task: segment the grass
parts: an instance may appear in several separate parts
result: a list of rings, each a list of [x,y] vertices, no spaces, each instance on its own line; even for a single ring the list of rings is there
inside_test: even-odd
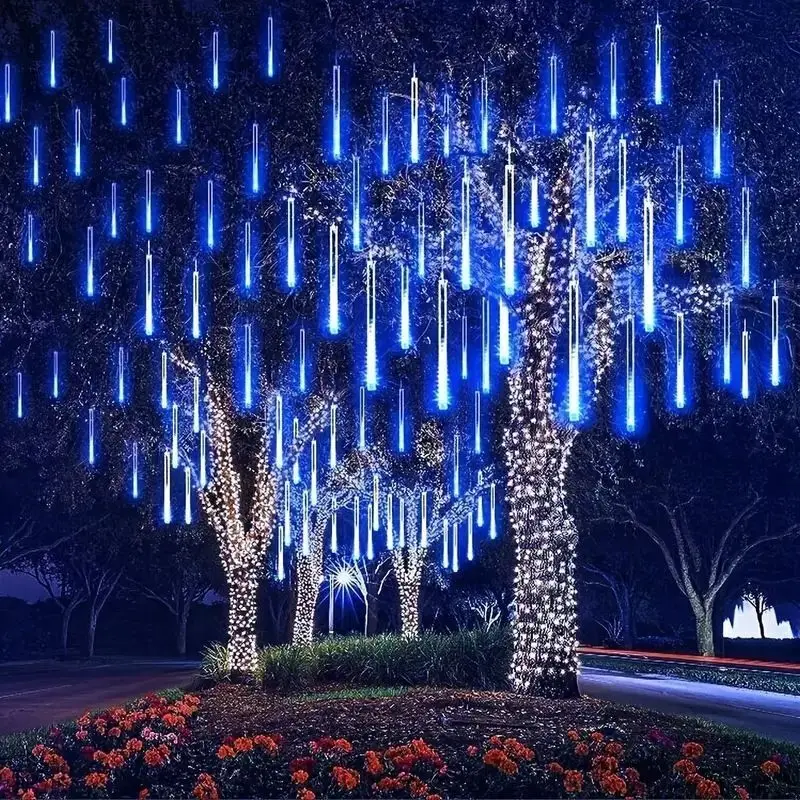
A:
[[[401,696],[409,691],[408,687],[370,687],[366,688],[351,688],[298,694],[289,696],[292,702],[313,702],[329,700],[365,700],[369,699]]]
[[[580,661],[583,666],[629,674],[656,674],[686,680],[800,696],[800,674],[796,674],[765,670],[746,669],[735,667],[717,667],[669,662],[653,661],[642,658],[635,658],[620,656],[581,654]]]

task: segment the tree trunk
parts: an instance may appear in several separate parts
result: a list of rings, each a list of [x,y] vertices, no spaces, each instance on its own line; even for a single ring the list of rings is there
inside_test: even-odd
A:
[[[630,596],[625,586],[620,588],[620,592],[618,601],[619,605],[621,625],[621,644],[626,649],[632,649],[634,645],[633,624],[633,616],[631,607]]]
[[[191,606],[189,602],[185,602],[181,607],[177,616],[177,634],[176,647],[178,656],[185,657],[187,648],[187,636],[188,620]]]
[[[62,609],[61,632],[61,643],[62,655],[66,658],[68,654],[68,647],[69,631],[72,615],[75,610],[82,601],[78,602],[71,601]]]
[[[229,662],[232,674],[238,676],[252,674],[255,670],[257,662],[256,633],[256,597],[258,585],[258,578],[255,570],[247,567],[240,567],[229,572],[227,576],[229,608],[228,631],[228,644]]]
[[[93,606],[90,611],[89,615],[87,647],[87,654],[90,659],[94,657],[95,643],[96,627],[99,610]]]
[[[405,553],[398,549],[394,550],[392,554],[393,567],[399,596],[400,630],[402,639],[417,639],[420,634],[420,613],[419,604],[425,555],[426,551],[422,549],[412,548],[407,548]]]
[[[297,559],[296,574],[296,598],[292,632],[292,645],[310,645],[313,641],[315,614],[321,578],[321,574],[313,556],[305,556],[299,555]]]
[[[755,607],[760,633],[762,639],[766,638],[765,634],[764,621],[763,619],[765,606],[760,602],[758,602]]]
[[[705,656],[715,656],[713,606],[706,603],[698,603],[692,605],[695,616],[697,648],[699,654]]]

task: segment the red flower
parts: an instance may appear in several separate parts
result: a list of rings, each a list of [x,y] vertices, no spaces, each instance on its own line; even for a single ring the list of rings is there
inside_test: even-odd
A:
[[[253,742],[250,738],[244,737],[240,737],[235,739],[233,745],[234,748],[237,753],[246,752],[250,752],[253,748]]]
[[[139,791],[138,796],[138,800],[146,800],[150,796],[150,792],[147,788],[143,788]]]
[[[233,758],[236,754],[235,750],[230,745],[226,744],[221,744],[217,751],[217,755],[219,759],[224,759]]]
[[[595,731],[590,734],[590,738],[595,742],[599,742],[603,741],[604,737],[602,733],[598,731]]]
[[[695,786],[696,792],[698,798],[706,798],[710,800],[715,800],[721,797],[720,785],[715,781],[703,778],[698,781]]]
[[[364,768],[367,773],[374,776],[381,774],[384,770],[381,754],[375,751],[371,750],[365,754],[364,764]]]
[[[629,781],[634,783],[640,780],[640,774],[638,770],[634,768],[626,768],[625,771],[625,778]]]
[[[257,734],[253,739],[253,744],[258,747],[262,748],[271,754],[277,753],[278,745],[273,737],[262,734]]]
[[[576,755],[581,756],[586,756],[589,752],[589,748],[587,744],[583,742],[579,742],[575,747],[574,751]]]
[[[117,738],[121,736],[122,730],[118,727],[112,727],[108,732],[109,737]]]
[[[735,786],[735,790],[739,799],[740,800],[750,800],[750,796],[748,792],[745,788],[740,786]]]
[[[316,800],[316,796],[314,792],[308,789],[302,789],[298,794],[298,800]]]
[[[143,748],[143,743],[140,739],[136,738],[132,738],[127,741],[125,745],[125,750],[129,753],[135,753],[141,751]]]
[[[291,777],[292,782],[298,785],[305,784],[309,779],[309,775],[306,771],[302,770],[299,770],[292,772]]]
[[[201,773],[198,777],[198,781],[192,793],[197,800],[219,800],[219,794],[217,786],[212,776],[207,773]]]
[[[780,772],[780,765],[776,761],[772,760],[765,760],[761,765],[761,770],[766,776],[773,777]]]
[[[36,796],[33,790],[29,789],[23,792],[22,792],[20,796],[20,800],[35,800]]]
[[[484,763],[497,769],[507,775],[512,775],[518,773],[518,764],[507,756],[503,750],[494,748],[487,751],[483,759]]]
[[[686,759],[681,759],[674,764],[674,770],[680,774],[686,779],[697,772],[697,768],[693,761]]]
[[[534,751],[524,745],[515,738],[508,738],[504,741],[503,746],[507,754],[512,757],[520,760],[529,761],[533,759],[534,755]]]
[[[683,743],[681,750],[683,757],[687,759],[698,759],[703,755],[704,749],[702,745],[693,741]]]
[[[576,742],[580,740],[580,735],[577,730],[572,729],[567,732],[567,735],[570,741]]]
[[[625,795],[627,788],[626,782],[617,774],[609,773],[604,775],[600,783],[602,790],[609,795]]]
[[[375,789],[380,792],[387,792],[396,791],[402,787],[401,781],[396,778],[390,777],[387,776],[379,780],[374,786]]]
[[[606,744],[604,749],[606,753],[613,756],[618,757],[623,754],[623,747],[621,743],[615,741],[611,741]]]
[[[8,787],[13,787],[15,783],[15,776],[13,770],[9,767],[5,766],[5,767],[0,768],[0,785],[4,785]]]
[[[150,748],[144,751],[144,756],[143,756],[145,764],[151,767],[157,767],[162,765],[166,761],[166,756],[163,751],[162,746],[157,747],[159,748]]]
[[[338,787],[347,791],[354,789],[358,786],[360,779],[359,773],[354,770],[338,766],[334,766],[331,771],[332,776]]]
[[[556,762],[551,762],[547,764],[547,770],[551,773],[560,775],[564,773],[564,767],[560,763]]]
[[[583,776],[581,772],[577,770],[566,770],[563,781],[565,790],[569,793],[576,793],[581,791],[583,787]]]
[[[475,745],[469,745],[466,749],[467,755],[471,757],[476,757],[479,753],[479,748]]]
[[[101,789],[106,787],[108,779],[108,774],[101,772],[90,772],[84,779],[84,783],[88,788]]]

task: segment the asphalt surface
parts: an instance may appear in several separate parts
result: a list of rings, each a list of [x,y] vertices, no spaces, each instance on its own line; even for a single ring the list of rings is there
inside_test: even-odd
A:
[[[149,692],[187,685],[196,674],[198,663],[183,661],[130,661],[106,663],[78,664],[52,662],[37,662],[0,665],[0,735],[11,733],[74,719],[87,710],[100,709],[126,702]]]
[[[795,696],[684,680],[653,674],[627,674],[582,667],[579,677],[579,688],[583,694],[598,699],[645,708],[668,714],[696,717],[746,730],[764,737],[800,744],[800,696]]]

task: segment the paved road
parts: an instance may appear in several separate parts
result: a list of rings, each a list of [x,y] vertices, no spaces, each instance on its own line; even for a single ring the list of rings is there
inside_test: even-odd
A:
[[[184,661],[132,661],[95,664],[64,664],[56,662],[34,662],[27,664],[0,665],[0,735],[73,719],[88,709],[98,709],[125,702],[150,692],[186,685],[196,673],[197,663]]]
[[[766,737],[800,744],[800,697],[769,692],[696,682],[652,674],[625,674],[585,667],[580,671],[579,686],[582,693],[594,698],[646,708],[669,714],[698,717],[714,722],[741,728]]]

